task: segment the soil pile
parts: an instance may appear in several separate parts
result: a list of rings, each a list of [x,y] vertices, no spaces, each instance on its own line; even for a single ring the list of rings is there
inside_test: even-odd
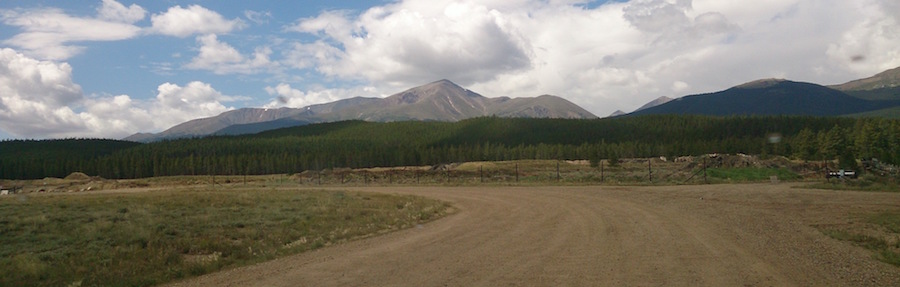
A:
[[[65,180],[80,181],[87,181],[91,180],[91,177],[81,172],[74,172],[64,178]]]

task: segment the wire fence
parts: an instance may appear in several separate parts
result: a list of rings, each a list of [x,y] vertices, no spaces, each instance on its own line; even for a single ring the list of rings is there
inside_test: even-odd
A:
[[[641,184],[706,183],[708,178],[705,171],[707,166],[701,158],[699,163],[692,158],[675,161],[662,158],[650,159],[625,159],[612,163],[606,160],[600,161],[592,165],[587,161],[549,161],[545,160],[498,162],[477,162],[420,167],[378,168],[352,170],[346,169],[339,169],[315,171],[306,171],[289,176],[288,180],[306,185],[404,185],[457,184],[462,185],[475,184]]]

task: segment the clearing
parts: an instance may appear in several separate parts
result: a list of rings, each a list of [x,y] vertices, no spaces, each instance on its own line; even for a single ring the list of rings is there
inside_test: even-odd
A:
[[[626,187],[590,186],[534,187],[353,187],[354,191],[420,195],[450,202],[459,211],[443,219],[402,231],[328,247],[255,265],[228,270],[174,283],[178,286],[488,286],[515,285],[566,286],[594,285],[611,286],[646,286],[650,285],[683,286],[900,286],[900,268],[878,260],[875,253],[854,244],[829,237],[823,230],[860,225],[871,213],[900,212],[900,193],[831,191],[792,188],[790,184],[719,185]]]

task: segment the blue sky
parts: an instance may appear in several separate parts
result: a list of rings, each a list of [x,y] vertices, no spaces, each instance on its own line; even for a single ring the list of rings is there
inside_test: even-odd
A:
[[[384,97],[418,85],[445,78],[488,97],[532,97],[544,94],[559,95],[602,117],[616,110],[630,111],[660,96],[674,97],[719,90],[760,78],[783,78],[827,84],[841,83],[900,66],[900,33],[899,4],[892,0],[847,1],[827,0],[764,0],[751,2],[711,0],[635,0],[631,1],[525,0],[279,1],[39,1],[5,0],[0,3],[0,138],[124,137],[137,132],[158,132],[181,122],[244,107],[299,107],[357,96]]]

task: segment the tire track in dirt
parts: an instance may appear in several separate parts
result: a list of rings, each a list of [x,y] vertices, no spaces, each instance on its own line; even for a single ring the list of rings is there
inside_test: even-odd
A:
[[[796,191],[785,186],[761,185],[730,192],[731,185],[694,187],[372,187],[350,189],[374,192],[422,195],[452,202],[458,213],[419,227],[321,249],[251,266],[224,271],[176,283],[175,286],[498,286],[502,285],[557,286],[660,286],[757,286],[814,285],[847,286],[871,285],[896,286],[900,281],[900,269],[874,260],[854,247],[811,232],[808,203],[825,198],[822,191]],[[841,193],[838,201],[853,203],[857,207],[889,201],[900,202],[900,195]],[[836,270],[847,265],[819,264],[823,260],[862,262],[859,270]],[[803,231],[795,234],[789,232],[759,233],[765,229]],[[763,248],[773,244],[784,244],[783,248]]]

